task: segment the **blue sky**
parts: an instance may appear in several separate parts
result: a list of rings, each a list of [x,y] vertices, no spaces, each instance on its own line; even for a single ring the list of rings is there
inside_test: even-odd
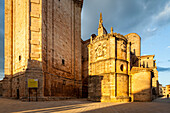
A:
[[[0,79],[4,78],[3,77],[3,71],[4,65],[3,66],[4,63],[4,59],[3,61],[4,57],[4,54],[3,49],[4,45],[3,41],[4,43],[4,0],[0,0]]]
[[[159,73],[159,82],[164,85],[169,84],[170,84],[170,0],[84,0],[84,3],[82,13],[82,39],[85,40],[90,38],[91,34],[97,34],[97,30],[98,26],[100,12],[104,13],[103,14],[104,25],[108,32],[110,32],[110,28],[113,27],[114,31],[122,34],[125,35],[129,33],[136,33],[140,35],[142,39],[141,45],[142,47],[142,55],[150,55],[154,54],[157,61],[157,65]],[[3,62],[4,62],[3,58],[4,54],[3,52],[4,42],[3,44],[4,36],[4,0],[0,0],[0,79],[2,79],[3,73]]]

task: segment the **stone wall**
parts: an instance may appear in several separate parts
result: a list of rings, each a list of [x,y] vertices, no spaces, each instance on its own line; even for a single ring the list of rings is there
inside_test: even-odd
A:
[[[128,42],[132,43],[131,44],[131,53],[137,56],[140,56],[141,54],[141,39],[139,35],[135,33],[131,33],[124,36],[127,38]]]
[[[18,80],[23,77],[19,77],[20,75],[22,76],[26,70],[28,62],[29,53],[29,49],[28,45],[29,41],[28,42],[29,34],[29,2],[26,0],[12,1],[14,0],[5,0],[5,77],[3,81],[3,85],[4,91],[3,96],[8,97],[16,97],[16,90],[20,87],[21,91],[21,92],[25,94],[23,87],[25,87],[25,85],[23,85],[25,81],[25,79],[22,79],[19,83]],[[21,82],[21,86],[17,85],[20,84]]]
[[[169,95],[170,97],[170,85],[166,85],[166,96]]]
[[[153,74],[152,81],[153,98],[157,98],[159,95],[159,86],[158,77],[158,73],[156,65],[154,58],[154,55],[145,55],[147,56],[142,56],[138,57],[139,61],[138,60],[139,64],[139,67],[143,68],[147,68],[152,69]]]
[[[91,40],[86,40],[88,41],[82,41],[82,96],[83,98],[87,98],[88,96],[88,76],[89,78],[88,71],[88,63],[89,65],[88,60],[88,50],[87,46],[89,45],[90,41]]]
[[[132,87],[131,89],[132,93],[131,95],[132,101],[152,101],[152,79],[151,70],[149,69],[142,68],[144,69],[142,69],[138,67],[133,67],[131,72],[132,76],[131,81]]]
[[[42,27],[43,25],[42,39],[43,53],[42,51],[43,59],[43,63],[44,81],[45,86],[44,87],[45,96],[69,96],[73,97],[77,96],[81,96],[82,88],[82,79],[81,74],[82,74],[81,70],[82,66],[81,57],[82,59],[81,50],[81,6],[82,4],[76,1],[70,0],[60,0],[62,1],[56,0],[44,0],[43,3],[43,11],[42,15],[43,19]]]
[[[44,96],[59,96],[63,97],[67,96],[76,97],[81,97],[82,87],[82,76],[81,45],[81,11],[83,0],[61,0],[63,1],[55,0],[21,0],[17,1],[11,0],[5,0],[5,75],[3,89],[4,87],[4,97],[8,97],[19,98],[27,98],[29,94],[29,90],[27,85],[28,79],[38,79],[38,97],[45,98]],[[30,92],[33,98],[35,95],[35,90],[31,89]]]

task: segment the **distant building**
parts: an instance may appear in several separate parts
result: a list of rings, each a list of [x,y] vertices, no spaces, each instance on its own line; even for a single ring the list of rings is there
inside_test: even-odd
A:
[[[1,97],[3,93],[3,89],[2,85],[3,83],[1,79],[0,81],[0,95]]]
[[[117,102],[140,101],[151,101],[159,96],[159,92],[158,72],[157,69],[156,64],[154,59],[154,55],[141,56],[141,40],[140,36],[135,33],[131,33],[124,36],[118,33],[114,33],[112,27],[109,34],[103,25],[102,13],[99,22],[98,35],[93,34],[90,39],[88,43],[89,43],[88,48],[88,72],[89,76],[88,85],[88,99],[93,101],[112,102]]]
[[[166,85],[166,96],[169,95],[170,97],[170,85]]]
[[[162,87],[163,96],[166,96],[166,87]]]
[[[162,84],[159,84],[159,96],[163,96],[163,93],[162,86],[163,88]]]

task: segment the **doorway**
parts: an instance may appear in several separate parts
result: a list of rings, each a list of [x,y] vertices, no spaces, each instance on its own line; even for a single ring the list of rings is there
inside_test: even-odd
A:
[[[19,99],[19,89],[17,89],[17,99]]]

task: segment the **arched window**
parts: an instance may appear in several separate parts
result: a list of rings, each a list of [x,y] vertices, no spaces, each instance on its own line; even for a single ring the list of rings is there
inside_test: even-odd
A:
[[[122,65],[121,63],[120,70],[123,71],[124,65],[123,67],[123,63]]]

